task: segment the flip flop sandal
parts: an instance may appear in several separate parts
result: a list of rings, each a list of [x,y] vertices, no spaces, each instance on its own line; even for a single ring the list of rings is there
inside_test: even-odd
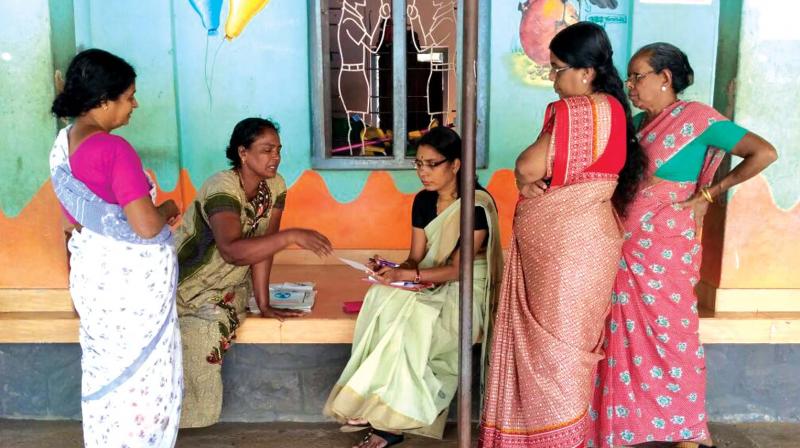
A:
[[[358,432],[364,430],[369,429],[370,427],[369,423],[366,423],[362,425],[349,424],[345,424],[343,425],[339,428],[341,432],[348,433]]]

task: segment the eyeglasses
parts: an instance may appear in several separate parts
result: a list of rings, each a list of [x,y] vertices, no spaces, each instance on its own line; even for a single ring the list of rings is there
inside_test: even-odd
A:
[[[573,68],[570,66],[559,67],[553,66],[551,64],[549,71],[557,76],[562,72],[564,71]]]
[[[644,78],[650,74],[654,74],[656,72],[653,70],[642,73],[630,73],[627,79],[626,78],[626,83],[634,85],[637,84]]]
[[[443,159],[438,161],[425,161],[416,159],[412,161],[413,166],[418,170],[423,169],[421,168],[426,167],[432,169],[448,161],[447,159]]]

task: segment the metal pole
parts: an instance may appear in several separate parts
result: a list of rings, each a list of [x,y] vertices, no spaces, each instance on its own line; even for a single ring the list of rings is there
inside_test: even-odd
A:
[[[477,73],[476,68],[477,51],[478,13],[477,0],[463,0],[463,23],[462,64],[461,68],[462,86],[461,128],[463,146],[461,171],[460,262],[459,270],[460,292],[459,392],[458,397],[458,448],[471,448],[472,360],[472,322],[474,241],[473,237],[474,229],[475,186]]]

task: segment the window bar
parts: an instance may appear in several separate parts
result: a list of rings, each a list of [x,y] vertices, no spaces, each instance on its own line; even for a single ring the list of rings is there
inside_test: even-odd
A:
[[[393,155],[396,163],[401,164],[405,161],[407,138],[406,114],[407,109],[406,52],[406,0],[392,0],[392,17],[393,25],[392,29],[393,35],[392,43],[393,51],[393,106]]]
[[[458,413],[458,448],[471,448],[472,368],[472,325],[474,240],[473,235],[474,227],[476,131],[477,65],[478,0],[464,0],[462,35],[463,42],[462,73],[462,94],[461,127],[463,147],[461,173],[461,204],[460,229],[462,237],[460,241],[460,265],[459,269],[460,317]]]

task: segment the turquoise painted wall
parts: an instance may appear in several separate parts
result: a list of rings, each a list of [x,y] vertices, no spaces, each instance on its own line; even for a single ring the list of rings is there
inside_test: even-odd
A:
[[[2,0],[0,4],[0,108],[0,206],[0,211],[8,215],[16,216],[49,177],[49,170],[47,166],[48,154],[56,131],[56,121],[48,112],[54,93],[49,10],[47,0],[33,0],[22,2]]]
[[[156,171],[161,188],[170,190],[175,187],[179,170],[178,137],[175,108],[175,85],[172,58],[172,43],[170,2],[159,0],[139,0],[135,2],[119,2],[75,0],[74,15],[77,50],[89,48],[101,48],[121,56],[130,62],[137,71],[137,98],[140,103],[139,109],[135,111],[129,125],[120,129],[118,133],[131,141],[146,162],[146,166]]]
[[[796,171],[800,162],[800,88],[800,31],[795,19],[800,13],[800,3],[789,0],[777,0],[770,2],[759,0],[744,0],[739,51],[739,61],[735,105],[735,120],[740,124],[767,139],[777,148],[780,160],[765,171],[776,204],[783,209],[789,209],[800,203],[800,183]]]
[[[622,77],[626,76],[627,59],[641,46],[658,41],[665,41],[675,44],[686,51],[695,70],[695,84],[685,92],[684,97],[712,104],[719,6],[718,0],[711,1],[708,5],[654,4],[623,0],[615,10],[605,10],[594,7],[585,1],[577,4],[581,19],[593,21],[605,25],[615,51],[614,61]],[[534,140],[540,130],[546,104],[557,99],[551,86],[538,86],[526,84],[512,67],[511,56],[522,52],[519,40],[519,27],[520,15],[515,2],[494,2],[492,8],[490,54],[491,74],[489,96],[489,171],[512,167],[517,154]]]
[[[47,178],[46,157],[56,125],[48,110],[53,95],[52,74],[54,67],[63,67],[72,38],[77,49],[100,47],[122,55],[138,69],[137,94],[141,104],[128,127],[119,130],[140,152],[146,165],[155,171],[163,189],[174,189],[180,168],[187,168],[196,187],[211,174],[227,166],[224,150],[234,123],[250,115],[272,117],[281,124],[285,154],[280,171],[291,185],[310,166],[311,142],[307,1],[272,0],[235,41],[222,43],[222,36],[208,37],[188,0],[142,0],[135,2],[84,0],[14,2],[3,0],[4,15],[0,16],[0,40],[13,56],[10,62],[0,59],[0,93],[5,107],[0,112],[0,204],[5,215],[16,216]],[[556,99],[551,87],[526,85],[514,71],[508,59],[519,50],[519,24],[521,15],[516,2],[496,2],[483,15],[489,26],[487,92],[488,98],[487,117],[488,167],[478,173],[485,183],[497,169],[511,168],[518,153],[533,140],[539,130],[545,105]],[[638,0],[622,0],[616,10],[601,10],[587,3],[572,1],[582,18],[605,24],[616,48],[615,62],[622,72],[631,50],[651,41],[664,40],[678,44],[688,52],[697,72],[697,83],[686,96],[708,102],[712,100],[719,0],[705,6],[643,4]],[[369,171],[321,171],[336,200],[346,203],[359,195]],[[414,171],[391,172],[400,190],[411,193],[420,187]],[[227,3],[223,9],[222,24],[227,16]],[[72,34],[64,29],[74,23]]]
[[[719,12],[720,8],[719,0],[711,0],[708,5],[698,4],[669,4],[647,3],[636,0],[633,6],[633,19],[630,45],[631,53],[650,42],[665,41],[671,43],[682,49],[687,55],[695,73],[694,85],[687,89],[682,96],[684,99],[701,101],[713,105],[714,80],[717,51]]]

